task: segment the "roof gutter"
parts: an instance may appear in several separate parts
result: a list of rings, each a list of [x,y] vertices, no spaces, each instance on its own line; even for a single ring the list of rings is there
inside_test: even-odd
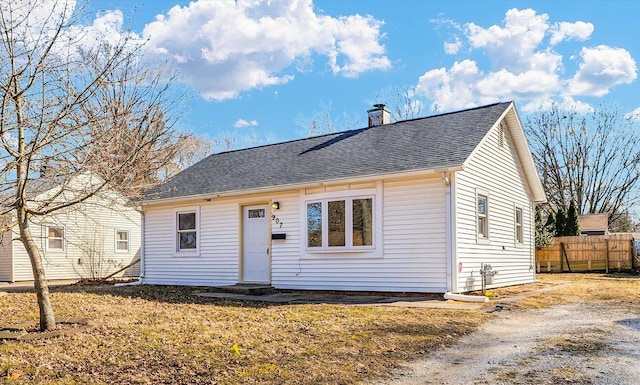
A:
[[[346,182],[344,181],[357,182],[366,181],[373,178],[406,176],[409,177],[432,174],[440,175],[443,172],[455,172],[464,170],[464,165],[457,165],[455,166],[445,167],[434,169],[426,169],[407,172],[390,173],[372,174],[355,178],[348,178],[350,177],[322,180],[311,182],[289,184],[270,186],[253,189],[232,190],[220,192],[215,192],[192,195],[168,198],[154,199],[146,200],[141,202],[142,206],[162,204],[198,199],[209,199],[223,197],[227,197],[245,194],[249,191],[254,194],[271,192],[289,189],[294,189],[311,186],[315,186],[324,184]]]

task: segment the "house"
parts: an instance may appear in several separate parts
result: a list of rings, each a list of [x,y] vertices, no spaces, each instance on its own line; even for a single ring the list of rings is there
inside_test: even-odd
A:
[[[593,214],[579,215],[578,219],[581,235],[608,235],[608,213],[602,213],[600,214]]]
[[[143,284],[216,286],[243,283],[260,283],[283,289],[446,293],[479,290],[484,282],[490,287],[527,283],[535,280],[534,204],[546,200],[514,102],[496,104],[423,118],[390,123],[389,113],[382,104],[369,111],[370,127],[212,155],[151,190],[143,200]]]
[[[141,212],[129,205],[127,199],[113,189],[106,189],[83,202],[42,217],[32,217],[30,229],[41,255],[46,279],[58,279],[103,278],[122,269],[115,277],[131,276],[136,278],[139,273],[139,264],[129,265],[140,258],[141,234]],[[0,282],[31,281],[33,277],[30,260],[22,243],[19,239],[18,228],[0,234]],[[46,200],[54,196],[64,196],[91,184],[89,175],[79,175],[63,185],[54,180],[42,181],[36,180],[31,186],[34,196],[33,203]],[[10,223],[16,217],[10,213],[1,218],[4,224]]]

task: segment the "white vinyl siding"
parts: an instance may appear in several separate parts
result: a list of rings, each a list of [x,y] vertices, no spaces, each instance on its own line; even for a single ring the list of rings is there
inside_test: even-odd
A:
[[[12,231],[6,231],[0,234],[0,282],[9,282],[13,281],[13,271],[12,267],[13,263],[12,246],[12,239],[13,235]],[[12,217],[8,216],[5,216],[0,222],[2,224],[9,223]]]
[[[91,278],[97,276],[105,276],[130,264],[140,257],[141,222],[141,214],[122,200],[112,197],[105,199],[96,196],[83,203],[43,218],[41,223],[31,223],[30,228],[35,241],[42,255],[42,261],[47,279],[68,279]],[[30,260],[21,242],[17,240],[18,234],[14,228],[12,247],[14,257],[13,270],[15,281],[33,280]],[[45,228],[53,223],[63,225],[65,242],[64,250],[47,250],[48,236]],[[129,229],[130,241],[130,251],[116,253],[115,229],[120,226],[125,226]],[[115,277],[129,276],[134,277],[139,274],[140,264],[138,263],[120,273]]]
[[[359,253],[350,251],[341,252],[309,253],[302,258],[290,260],[290,276],[282,277],[274,273],[273,285],[280,288],[324,290],[394,291],[442,293],[446,291],[446,252],[445,187],[440,177],[433,174],[432,178],[379,181],[376,188],[374,217],[380,214],[381,222],[376,224],[376,251]],[[336,194],[358,196],[358,189],[349,184],[326,189]],[[274,242],[274,252],[272,260],[275,267],[278,260]],[[304,243],[299,252],[305,253]],[[303,212],[306,207],[303,203],[300,207]],[[304,193],[300,199],[305,202]]]
[[[319,188],[300,189],[300,192],[277,192],[267,195],[253,195],[246,197],[213,199],[209,202],[200,201],[200,257],[173,258],[173,244],[166,234],[172,234],[173,213],[182,206],[160,205],[145,206],[145,282],[152,284],[206,285],[210,286],[236,284],[239,278],[241,213],[244,205],[276,201],[281,204],[278,210],[270,210],[271,222],[270,234],[284,234],[286,239],[271,239],[271,285],[284,289],[336,290],[423,292],[442,293],[446,291],[446,248],[445,185],[439,176],[433,174],[431,178],[396,180],[326,186]],[[361,251],[348,250],[306,253],[306,204],[319,194],[343,197],[373,197],[375,230],[374,249]],[[185,201],[186,208],[191,202]]]
[[[213,286],[234,284],[238,282],[239,270],[239,227],[240,207],[238,203],[229,200],[221,202],[210,202],[202,201],[199,205],[199,254],[186,254],[177,258],[175,236],[176,232],[175,221],[176,212],[193,210],[193,205],[189,206],[145,208],[145,281],[152,284],[181,285],[194,285]]]
[[[465,164],[465,170],[456,173],[456,232],[457,238],[455,267],[462,263],[462,271],[458,273],[457,291],[479,290],[481,286],[479,271],[483,263],[489,263],[498,274],[494,278],[494,287],[531,282],[535,279],[534,263],[534,249],[532,221],[533,203],[508,129],[504,129],[504,145],[500,147],[499,130],[497,124]],[[483,242],[478,241],[476,208],[478,194],[488,194],[489,239]],[[516,247],[514,240],[514,201],[516,206],[522,207],[523,231],[523,243]]]

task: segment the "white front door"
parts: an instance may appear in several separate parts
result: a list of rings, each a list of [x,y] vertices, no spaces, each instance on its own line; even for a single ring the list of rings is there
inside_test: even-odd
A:
[[[242,282],[249,282],[270,283],[270,273],[268,233],[267,205],[257,205],[255,206],[247,206],[243,208],[243,232],[242,237],[243,241]]]

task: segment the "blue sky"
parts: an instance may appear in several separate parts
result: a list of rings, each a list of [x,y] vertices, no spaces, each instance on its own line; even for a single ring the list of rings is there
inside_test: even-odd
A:
[[[347,122],[353,129],[366,125],[366,110],[379,101],[375,96],[395,87],[415,87],[422,105],[422,115],[432,115],[435,105],[439,111],[450,111],[500,101],[514,100],[522,116],[553,101],[587,111],[604,102],[620,105],[624,112],[640,116],[640,105],[637,62],[640,57],[639,27],[640,1],[388,1],[320,1],[201,0],[195,1],[161,0],[91,0],[89,4],[93,19],[87,25],[108,24],[116,34],[131,21],[135,34],[148,39],[147,53],[167,60],[179,70],[192,98],[179,124],[181,129],[214,139],[223,135],[236,136],[236,146],[243,147],[304,137],[308,131],[299,124],[325,111],[330,112],[338,129]]]

